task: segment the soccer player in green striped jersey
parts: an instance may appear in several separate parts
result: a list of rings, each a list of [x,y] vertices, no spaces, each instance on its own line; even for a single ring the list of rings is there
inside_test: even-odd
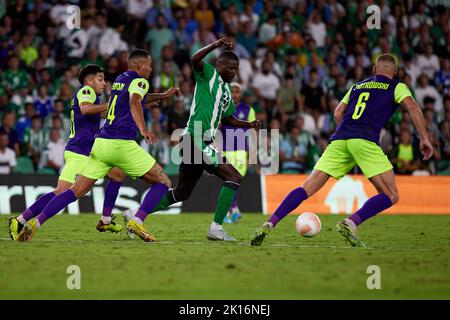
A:
[[[207,234],[208,240],[235,241],[222,229],[222,224],[241,182],[242,176],[231,164],[227,163],[224,157],[214,146],[214,139],[220,123],[236,127],[260,129],[261,124],[259,120],[251,122],[239,120],[232,116],[235,111],[235,106],[231,98],[231,90],[230,83],[237,74],[239,66],[239,58],[231,51],[225,51],[219,56],[215,67],[202,61],[209,53],[218,48],[232,46],[231,40],[222,38],[201,49],[192,56],[191,60],[196,83],[194,97],[191,107],[189,120],[180,139],[182,162],[179,169],[179,175],[177,186],[173,189],[169,189],[159,204],[152,212],[164,209],[177,202],[187,200],[204,171],[217,176],[224,181],[219,197],[213,221]]]

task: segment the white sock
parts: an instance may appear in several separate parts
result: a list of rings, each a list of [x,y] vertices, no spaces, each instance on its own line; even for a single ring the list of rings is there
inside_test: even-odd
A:
[[[345,220],[350,227],[355,230],[357,229],[357,226],[356,225],[351,219],[347,218]]]
[[[23,225],[24,225],[28,222],[23,218],[23,215],[21,215],[17,217],[16,220],[18,221]]]
[[[224,229],[221,227],[223,226],[213,221],[210,228],[213,230],[220,230]]]
[[[133,219],[136,223],[140,224],[143,224],[143,221],[139,218],[135,216],[133,216],[132,221]]]
[[[104,216],[102,215],[100,220],[105,224],[110,224],[112,220],[111,216]]]
[[[38,219],[35,219],[36,223],[36,229],[40,229],[41,225]]]

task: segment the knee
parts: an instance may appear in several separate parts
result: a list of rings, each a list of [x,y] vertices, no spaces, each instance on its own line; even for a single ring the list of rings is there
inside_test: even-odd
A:
[[[394,192],[396,193],[391,193],[389,196],[391,200],[393,206],[395,204],[399,201],[399,197],[398,193]]]
[[[240,185],[242,181],[242,176],[236,171],[231,173],[226,177],[226,181],[229,181]]]

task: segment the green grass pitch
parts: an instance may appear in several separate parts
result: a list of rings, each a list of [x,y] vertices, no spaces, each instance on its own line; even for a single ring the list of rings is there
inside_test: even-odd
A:
[[[322,231],[318,237],[311,239],[301,238],[294,229],[295,216],[286,217],[261,247],[251,247],[248,243],[249,236],[266,219],[262,215],[246,214],[238,224],[225,226],[226,230],[240,241],[236,243],[209,242],[205,236],[213,215],[209,214],[184,214],[177,216],[150,216],[145,223],[160,242],[150,244],[128,239],[125,234],[99,233],[94,229],[99,216],[91,215],[70,216],[63,214],[47,222],[30,243],[16,243],[8,239],[7,216],[0,216],[0,299],[240,299],[450,299],[450,216],[378,216],[364,224],[360,229],[361,238],[369,247],[362,249],[349,247],[335,231],[335,224],[343,216],[321,215]],[[66,269],[69,265],[78,265],[81,270],[81,290],[68,290]],[[366,268],[371,265],[378,265],[381,271],[381,289],[369,290],[366,285],[369,275]]]

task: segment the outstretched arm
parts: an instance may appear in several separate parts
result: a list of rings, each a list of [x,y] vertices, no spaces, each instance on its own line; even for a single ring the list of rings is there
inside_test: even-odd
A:
[[[239,120],[232,116],[226,116],[228,117],[223,117],[221,121],[223,124],[241,128],[253,128],[257,130],[261,129],[261,122],[260,120],[256,120],[251,122]]]
[[[146,104],[149,104],[158,101],[170,98],[176,95],[178,96],[182,96],[182,95],[179,88],[177,87],[172,87],[162,93],[148,93],[147,95]]]
[[[202,60],[212,51],[222,46],[232,47],[232,42],[226,38],[221,38],[209,45],[204,47],[198,51],[192,56],[191,61],[194,69],[198,72],[202,72],[204,63]]]
[[[433,154],[433,147],[429,140],[424,117],[420,107],[414,99],[410,96],[404,98],[401,103],[406,107],[410,115],[415,127],[418,132],[420,140],[420,151],[424,157],[423,159],[426,160],[430,159]]]

